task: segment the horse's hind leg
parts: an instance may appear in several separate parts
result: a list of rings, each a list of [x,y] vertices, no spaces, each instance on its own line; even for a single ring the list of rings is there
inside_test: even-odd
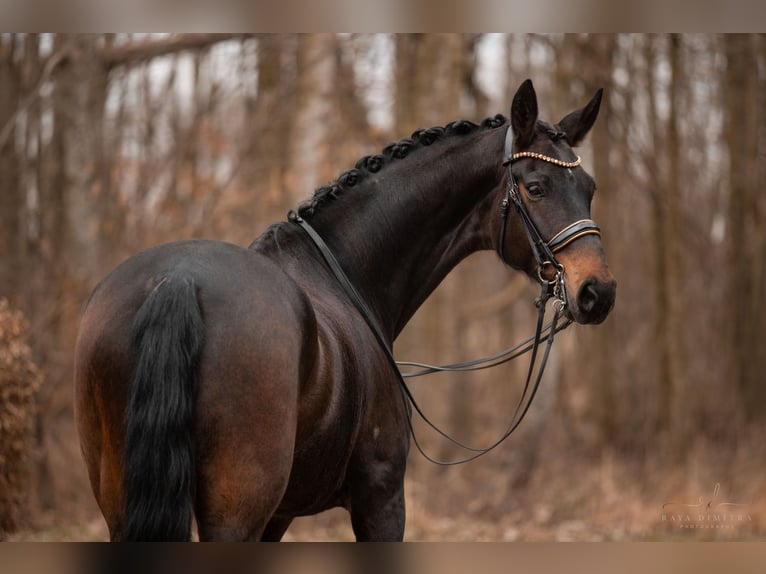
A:
[[[126,385],[121,375],[121,361],[105,351],[120,347],[120,343],[102,334],[89,323],[94,321],[94,314],[84,315],[76,348],[74,381],[75,385],[74,402],[75,417],[82,454],[93,493],[109,529],[110,539],[114,540],[122,529],[123,515],[121,495],[123,434],[117,421],[123,420],[126,400]]]
[[[247,380],[247,373],[241,374],[230,365],[223,379],[204,378],[198,397],[197,444],[197,490],[195,508],[200,540],[259,540],[283,498],[291,471],[295,438],[295,420],[294,397],[290,396],[291,385],[280,381],[274,376],[266,377],[256,386]]]
[[[244,455],[242,459],[230,458],[225,462],[217,455],[216,462],[202,470],[199,480],[199,487],[195,509],[200,540],[235,541],[260,540],[269,521],[280,502],[287,484],[288,475],[278,476],[269,471],[268,465],[261,465]]]
[[[230,407],[221,410],[221,416],[216,416],[217,409],[207,409],[200,419],[204,433],[198,433],[198,474],[195,510],[200,540],[259,540],[283,498],[288,482],[292,463],[294,439],[294,423],[288,415],[281,423],[278,419],[285,411],[269,408],[253,409],[247,404],[242,409]],[[241,397],[240,402],[246,403],[247,399]],[[238,420],[242,415],[247,421]]]
[[[261,507],[247,510],[248,506],[254,506],[254,502],[260,497],[255,492],[252,497],[238,504],[238,508],[233,508],[224,514],[219,507],[218,512],[206,512],[198,510],[202,516],[201,523],[199,527],[200,540],[230,540],[234,541],[245,540],[260,540],[266,542],[279,542],[282,538],[292,522],[293,518],[272,518],[263,526],[264,519],[263,515],[268,512]]]

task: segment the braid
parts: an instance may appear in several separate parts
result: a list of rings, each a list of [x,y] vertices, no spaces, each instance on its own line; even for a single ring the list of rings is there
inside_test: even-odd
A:
[[[456,120],[443,127],[439,126],[417,129],[411,136],[389,144],[378,154],[365,156],[358,160],[353,168],[346,171],[335,181],[317,189],[312,198],[299,206],[297,212],[303,217],[311,217],[322,206],[341,197],[345,191],[359,185],[371,174],[377,173],[390,162],[406,158],[413,150],[430,145],[446,137],[466,135],[480,129],[495,129],[505,124],[507,120],[503,115],[499,114],[492,117],[486,118],[479,125],[467,120]]]

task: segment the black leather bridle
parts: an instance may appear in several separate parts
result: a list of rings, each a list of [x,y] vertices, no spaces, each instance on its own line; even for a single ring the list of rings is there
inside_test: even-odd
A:
[[[592,219],[581,219],[565,227],[546,242],[531,217],[522,199],[518,185],[512,171],[512,165],[514,161],[525,158],[538,159],[561,167],[570,168],[578,166],[581,161],[579,155],[575,161],[568,162],[533,152],[525,152],[513,153],[513,145],[514,135],[512,127],[509,125],[506,133],[503,165],[507,168],[507,180],[504,197],[500,210],[501,223],[498,238],[497,251],[501,259],[505,261],[504,248],[509,207],[513,204],[521,219],[531,248],[538,267],[537,271],[539,280],[544,283],[544,269],[549,266],[555,271],[556,276],[552,284],[553,289],[560,291],[562,304],[566,305],[564,281],[564,267],[558,260],[555,254],[571,243],[583,236],[592,234],[600,236],[600,227]],[[566,134],[561,133],[562,138]]]
[[[398,380],[407,409],[410,432],[416,447],[427,460],[438,465],[458,465],[477,459],[500,445],[519,426],[530,407],[540,384],[554,339],[555,334],[569,326],[571,318],[559,324],[567,305],[564,278],[564,268],[554,254],[580,237],[590,234],[600,235],[599,227],[590,219],[576,221],[563,229],[546,242],[542,237],[524,204],[511,167],[513,161],[527,157],[539,159],[564,167],[574,167],[580,164],[580,157],[574,162],[567,162],[532,152],[513,153],[513,131],[509,124],[506,136],[503,166],[507,167],[507,183],[501,207],[501,222],[497,250],[504,262],[504,246],[509,206],[514,204],[520,216],[538,266],[538,278],[541,284],[541,294],[535,301],[538,311],[535,334],[521,343],[502,352],[485,358],[442,366],[436,366],[410,362],[397,362],[383,332],[363,298],[355,288],[331,250],[313,227],[294,210],[287,217],[304,230],[318,249],[329,268],[349,299],[368,325],[383,351]],[[529,368],[523,390],[506,431],[488,447],[478,448],[469,447],[449,435],[429,420],[420,407],[405,382],[405,378],[416,377],[442,371],[471,371],[500,365],[532,350]],[[434,459],[423,450],[415,434],[411,414],[413,408],[425,423],[449,441],[473,454],[459,460],[443,461]],[[547,301],[554,298],[552,321],[544,326],[544,319]],[[545,340],[546,344],[538,371],[534,374],[539,345]],[[546,279],[543,271],[546,266],[552,266],[556,274],[552,281]],[[421,367],[419,371],[401,373],[399,365]]]

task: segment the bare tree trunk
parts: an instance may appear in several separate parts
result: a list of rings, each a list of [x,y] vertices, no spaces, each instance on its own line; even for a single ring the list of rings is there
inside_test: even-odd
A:
[[[764,191],[766,187],[766,145],[766,74],[763,70],[766,65],[766,35],[761,34],[753,41],[757,43],[760,71],[755,97],[757,107],[755,112],[758,132],[756,156],[753,156],[754,166],[754,185],[751,189],[753,228],[753,236],[750,242],[754,248],[753,258],[751,301],[750,307],[753,311],[753,320],[749,338],[752,359],[750,363],[749,386],[763,393],[763,373],[766,373],[766,355],[763,351],[763,335],[766,331],[766,306],[763,302],[763,295],[766,291],[766,195]],[[760,407],[758,415],[762,420],[766,415],[766,401],[761,393],[757,400]]]
[[[19,89],[20,77],[18,67],[14,64],[16,36],[12,34],[6,38],[0,38],[0,131],[8,125],[9,137],[0,142],[0,252],[4,260],[0,270],[0,295],[12,296],[16,294],[20,285],[19,274],[22,270],[21,251],[22,241],[21,212],[24,200],[19,180],[20,175],[17,168],[17,156],[15,148],[15,129],[8,123],[14,121],[14,115],[20,99]]]
[[[686,344],[687,334],[684,328],[684,268],[682,227],[681,168],[679,124],[682,120],[680,106],[684,86],[681,71],[683,64],[681,60],[681,37],[671,34],[667,40],[667,57],[671,73],[668,87],[669,107],[668,120],[663,131],[658,109],[658,95],[660,91],[655,79],[660,37],[648,38],[645,47],[646,68],[649,97],[649,125],[654,144],[652,156],[656,162],[652,184],[652,235],[654,239],[655,281],[655,333],[659,396],[658,427],[671,433],[676,451],[683,448],[687,441],[693,416],[687,398],[687,355]]]
[[[669,56],[671,72],[671,80],[669,88],[670,106],[667,134],[667,150],[668,164],[667,185],[664,191],[665,211],[662,223],[664,227],[663,236],[667,243],[658,246],[661,250],[659,255],[665,257],[665,275],[659,279],[665,281],[666,311],[668,318],[666,328],[666,341],[669,363],[669,371],[672,388],[671,413],[674,441],[679,449],[684,449],[689,439],[694,417],[689,399],[686,339],[687,335],[684,325],[684,296],[685,259],[682,252],[684,241],[682,234],[682,191],[679,125],[682,121],[682,94],[684,87],[681,36],[674,34],[669,37]]]
[[[649,118],[648,127],[653,142],[651,157],[655,159],[656,164],[653,170],[647,170],[651,178],[653,216],[651,220],[655,268],[653,276],[655,288],[654,339],[656,343],[655,353],[658,373],[658,386],[659,390],[657,423],[659,430],[669,430],[671,419],[671,406],[673,402],[673,384],[670,367],[670,361],[668,300],[667,285],[665,280],[667,262],[663,252],[667,241],[665,234],[666,205],[662,191],[662,183],[665,165],[662,159],[666,157],[658,112],[658,91],[655,78],[658,47],[658,37],[651,35],[645,39],[644,53],[646,64],[646,74],[649,109],[648,114]]]
[[[457,34],[403,34],[396,37],[396,88],[395,123],[397,135],[407,134],[421,127],[427,127],[445,122],[444,118],[457,119],[460,112],[460,98],[465,86],[463,79],[468,72],[465,68],[465,37]]]
[[[243,178],[255,187],[257,197],[262,197],[267,206],[278,208],[282,214],[294,205],[294,198],[285,193],[287,171],[289,167],[289,153],[290,131],[295,105],[297,73],[291,71],[290,62],[295,60],[298,41],[296,37],[280,34],[265,34],[257,36],[257,61],[258,79],[257,94],[247,107],[247,139],[245,155],[247,160],[241,172]],[[265,224],[265,214],[259,213],[263,207],[250,202],[246,217],[254,228],[257,221]],[[306,189],[302,192],[307,196],[311,190]]]
[[[58,247],[63,258],[68,260],[65,270],[73,277],[88,282],[97,275],[103,260],[103,243],[100,236],[100,214],[97,207],[109,200],[104,197],[103,181],[100,179],[103,147],[102,128],[107,76],[101,60],[96,35],[59,35],[56,40],[72,54],[57,76],[55,104],[55,126],[61,158],[59,186],[65,220],[63,237],[58,238]]]
[[[598,119],[590,135],[593,152],[593,175],[599,187],[606,191],[598,196],[593,205],[594,220],[607,222],[615,220],[619,198],[614,192],[616,185],[615,173],[619,173],[619,169],[612,164],[611,151],[615,146],[609,124],[614,121],[612,107],[612,88],[613,58],[617,45],[615,35],[594,35],[587,44],[587,61],[591,62],[588,93],[592,93],[599,87],[605,88],[605,95],[602,101]],[[609,442],[617,430],[615,387],[613,363],[616,352],[616,325],[613,318],[592,331],[589,353],[593,353],[591,366],[595,415],[603,442]],[[601,239],[608,257],[614,261],[616,254],[619,235],[605,232]]]
[[[729,288],[728,300],[731,307],[732,328],[731,343],[731,378],[738,387],[746,419],[750,421],[766,419],[766,388],[763,384],[762,361],[763,350],[760,343],[763,324],[759,324],[757,310],[763,306],[763,251],[757,252],[763,244],[762,199],[763,191],[759,184],[758,140],[759,115],[758,106],[758,64],[756,58],[756,36],[733,34],[725,36],[725,47],[727,62],[725,81],[726,105],[726,139],[729,150],[729,197],[727,230],[728,234]]]
[[[299,42],[298,55],[299,76],[297,109],[292,134],[292,145],[291,162],[294,167],[294,184],[288,187],[292,206],[306,199],[316,187],[330,180],[333,175],[327,168],[331,125],[338,112],[333,105],[333,95],[337,73],[337,39],[334,33],[301,35]]]

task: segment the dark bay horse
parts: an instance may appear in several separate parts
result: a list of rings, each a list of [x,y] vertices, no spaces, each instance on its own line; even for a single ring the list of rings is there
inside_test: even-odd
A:
[[[83,314],[75,355],[75,408],[80,441],[95,496],[107,522],[112,540],[189,540],[193,517],[201,540],[279,540],[293,519],[341,505],[349,511],[356,540],[402,540],[405,520],[403,480],[410,441],[407,407],[390,363],[362,317],[350,303],[305,230],[290,220],[273,225],[248,248],[215,241],[182,241],[149,248],[119,265],[94,290]],[[541,274],[520,215],[511,209],[501,235],[500,211],[509,177],[503,162],[506,134],[512,134],[513,161],[509,161],[524,206],[545,240],[589,217],[595,186],[572,150],[586,135],[598,115],[601,93],[554,125],[538,119],[536,93],[527,80],[513,98],[510,122],[498,115],[478,125],[464,121],[420,131],[364,159],[297,209],[325,241],[368,306],[389,345],[446,274],[471,252],[495,248],[505,263],[537,280]],[[566,281],[567,312],[579,323],[601,323],[613,307],[616,289],[597,232],[575,236],[556,253]]]

